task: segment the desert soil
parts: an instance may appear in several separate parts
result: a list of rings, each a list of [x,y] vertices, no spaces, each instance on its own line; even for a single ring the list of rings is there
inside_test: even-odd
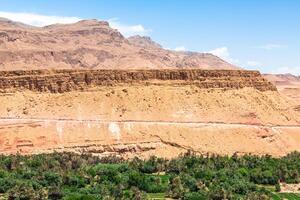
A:
[[[60,94],[25,91],[0,95],[1,106],[0,151],[6,153],[36,153],[56,151],[88,152],[100,155],[115,154],[127,157],[137,156],[146,157],[153,155],[164,157],[173,157],[188,150],[202,153],[232,154],[236,153],[271,154],[277,156],[281,156],[295,150],[300,150],[300,122],[300,113],[293,110],[289,102],[276,91],[261,92],[253,88],[246,88],[237,90],[207,89],[201,89],[191,85],[179,86],[165,85],[161,86],[151,85],[147,86],[137,85],[127,86],[122,84],[109,87],[98,86],[82,92],[74,91]]]

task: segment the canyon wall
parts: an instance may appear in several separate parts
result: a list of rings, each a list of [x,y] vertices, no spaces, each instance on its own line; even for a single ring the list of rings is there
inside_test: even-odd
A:
[[[258,71],[234,70],[212,70],[190,69],[173,70],[167,69],[161,70],[81,70],[40,70],[18,71],[0,71],[0,90],[19,90],[26,89],[41,92],[61,93],[76,90],[82,90],[92,86],[108,86],[122,83],[129,84],[161,84],[162,82],[165,84],[169,81],[176,85],[195,85],[201,88],[207,89],[212,88],[237,89],[248,87],[252,87],[261,91],[275,91],[276,87],[268,81],[262,77]]]

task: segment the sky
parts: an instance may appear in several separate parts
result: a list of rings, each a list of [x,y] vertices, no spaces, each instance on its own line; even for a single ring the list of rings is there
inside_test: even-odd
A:
[[[264,73],[291,73],[300,76],[300,0],[150,0],[50,0],[0,0],[0,16],[14,20],[37,26],[42,26],[54,23],[71,23],[83,19],[95,19],[108,21],[113,28],[119,29],[123,35],[128,36],[139,34],[148,36],[166,48],[181,51],[182,50],[213,53],[229,62],[247,69],[257,69]]]

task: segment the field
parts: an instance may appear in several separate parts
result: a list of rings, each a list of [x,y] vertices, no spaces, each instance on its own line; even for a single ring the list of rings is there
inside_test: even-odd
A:
[[[279,194],[274,194],[272,197],[273,200],[279,200],[283,199],[294,200],[300,200],[300,196],[299,194],[289,193],[281,193]]]

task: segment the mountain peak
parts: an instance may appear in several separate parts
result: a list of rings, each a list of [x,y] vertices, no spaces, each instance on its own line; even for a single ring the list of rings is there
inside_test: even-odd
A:
[[[46,28],[61,28],[68,29],[73,28],[80,29],[97,28],[95,27],[104,28],[110,28],[109,25],[109,23],[105,21],[101,21],[94,19],[90,19],[88,20],[81,20],[77,22],[73,23],[65,24],[56,23],[58,24],[53,24],[43,27]]]
[[[29,25],[19,22],[14,21],[6,18],[0,17],[0,29],[3,28],[34,28],[34,26]]]
[[[106,21],[102,21],[95,19],[89,19],[87,20],[81,20],[74,24],[82,25],[91,26],[109,26],[109,23]]]
[[[163,47],[159,44],[153,41],[149,36],[145,36],[135,35],[136,36],[132,36],[128,38],[129,42],[134,45],[139,47],[148,48],[161,48]]]

